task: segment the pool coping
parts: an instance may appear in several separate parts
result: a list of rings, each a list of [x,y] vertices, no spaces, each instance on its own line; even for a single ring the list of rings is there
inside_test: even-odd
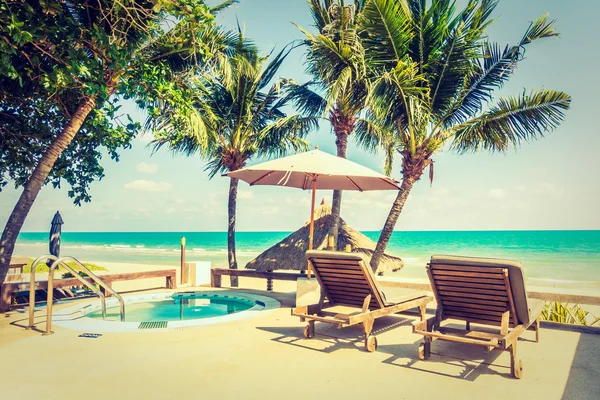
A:
[[[227,298],[234,298],[255,302],[254,306],[247,310],[223,316],[207,318],[172,321],[166,321],[166,327],[154,328],[139,328],[145,322],[124,322],[86,317],[87,313],[101,309],[99,298],[94,298],[85,303],[76,305],[53,313],[53,323],[57,326],[73,330],[90,332],[164,332],[202,327],[244,319],[272,312],[280,307],[280,302],[274,298],[232,290],[205,290],[182,291],[174,291],[128,295],[122,296],[125,303],[125,315],[127,316],[127,304],[136,303],[142,301],[156,301],[171,298],[175,295],[203,298],[212,295]],[[106,299],[106,308],[113,307],[120,305],[115,297]]]

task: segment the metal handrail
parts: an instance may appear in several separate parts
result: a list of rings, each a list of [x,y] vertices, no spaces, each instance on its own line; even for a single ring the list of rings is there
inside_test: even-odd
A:
[[[98,276],[93,273],[84,265],[79,261],[73,257],[66,256],[56,260],[64,263],[63,265],[66,265],[64,262],[67,258],[73,262],[91,278],[98,284],[116,298],[118,299],[120,306],[120,312],[121,322],[125,322],[125,308],[124,301],[121,295],[113,289],[102,280]],[[103,316],[104,319],[107,316]]]
[[[74,277],[80,281],[100,297],[103,318],[106,318],[106,304],[105,295],[92,284],[75,272],[72,268],[62,261],[58,261],[57,257],[53,255],[45,255],[40,257],[39,257],[32,263],[30,273],[29,311],[29,323],[26,329],[31,329],[34,327],[35,287],[35,267],[41,262],[45,260],[51,260],[55,261],[52,265],[56,264],[57,262],[74,275]],[[50,278],[52,275],[52,283],[54,270],[52,270],[52,274],[49,270],[48,287],[47,316],[47,329],[44,335],[48,335],[52,333],[50,328],[48,328],[48,321],[51,321],[53,297],[53,289]]]
[[[45,335],[49,335],[53,333],[51,330],[52,318],[52,308],[53,294],[52,296],[53,288],[53,278],[54,272],[60,263],[75,275],[79,275],[70,267],[66,264],[65,260],[70,260],[73,262],[82,270],[95,282],[118,299],[120,306],[120,312],[121,322],[125,322],[125,310],[123,298],[115,291],[74,257],[66,256],[55,261],[50,268],[48,279],[48,298],[47,307],[46,330]],[[105,312],[102,318],[106,317]]]
[[[106,306],[105,295],[91,283],[77,273],[74,268],[70,267],[65,261],[68,260],[74,262],[78,268],[84,272],[96,283],[118,299],[120,306],[120,313],[121,321],[125,322],[125,310],[123,298],[115,291],[74,257],[69,256],[58,258],[52,255],[45,255],[37,259],[33,262],[31,267],[30,288],[29,321],[28,328],[32,328],[34,324],[33,320],[34,312],[35,286],[35,268],[39,262],[50,259],[54,261],[49,269],[48,278],[47,314],[46,321],[46,330],[42,335],[49,335],[53,334],[51,329],[52,325],[53,291],[54,272],[59,265],[63,267],[100,297],[101,301],[103,318],[106,318]]]

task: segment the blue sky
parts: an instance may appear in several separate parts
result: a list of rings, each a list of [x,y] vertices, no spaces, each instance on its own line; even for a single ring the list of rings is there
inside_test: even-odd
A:
[[[562,37],[536,43],[528,48],[525,60],[499,95],[518,94],[524,89],[548,88],[565,91],[573,97],[572,108],[562,126],[541,140],[523,145],[518,151],[493,155],[485,153],[460,156],[447,151],[435,155],[436,177],[432,188],[425,178],[417,184],[410,196],[396,228],[400,230],[545,229],[600,229],[600,215],[597,211],[597,199],[600,195],[600,158],[595,154],[600,146],[600,137],[594,115],[600,107],[597,95],[597,66],[600,61],[595,36],[590,33],[600,12],[600,4],[593,0],[581,0],[574,3],[556,0],[501,0],[496,12],[498,18],[489,30],[491,39],[503,43],[513,43],[520,39],[529,22],[548,11]],[[153,155],[146,146],[150,138],[135,139],[132,149],[123,151],[119,164],[105,158],[106,178],[92,185],[93,202],[75,207],[66,195],[67,189],[55,190],[47,186],[41,192],[24,226],[23,231],[46,231],[56,209],[63,213],[65,231],[226,231],[226,208],[228,180],[219,176],[209,181],[201,159],[170,155],[165,150]],[[305,0],[242,0],[239,4],[224,12],[217,21],[234,28],[236,15],[247,34],[265,51],[280,48],[291,41],[303,37],[290,21],[309,28],[311,20]],[[248,231],[287,231],[297,229],[309,216],[310,193],[288,188],[251,187],[241,182],[238,200],[238,229]],[[355,193],[345,192],[341,217],[360,230],[380,230],[394,198],[394,193]],[[302,82],[308,79],[304,72],[302,50],[290,54],[279,74]],[[351,143],[347,157],[381,172],[383,156],[364,152]],[[334,137],[327,122],[307,139],[322,150],[334,153]],[[3,226],[21,191],[8,188],[0,194],[0,222]],[[400,165],[396,163],[393,176],[400,179]],[[321,192],[318,196],[330,200],[331,192]],[[144,119],[139,112],[131,108],[134,117]]]

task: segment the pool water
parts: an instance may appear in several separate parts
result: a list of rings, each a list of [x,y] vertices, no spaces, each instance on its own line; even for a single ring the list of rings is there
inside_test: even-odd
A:
[[[171,299],[165,300],[135,303],[126,304],[125,308],[126,322],[142,322],[173,321],[219,317],[247,310],[253,307],[255,303],[249,300],[216,295],[190,296],[174,295]],[[120,321],[119,307],[107,307],[107,320]],[[102,319],[102,310],[97,310],[86,314],[86,317]]]

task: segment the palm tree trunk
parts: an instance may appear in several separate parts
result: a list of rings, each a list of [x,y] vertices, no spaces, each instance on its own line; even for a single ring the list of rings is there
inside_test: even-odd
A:
[[[43,186],[57,159],[60,155],[71,142],[81,127],[87,116],[95,107],[95,97],[86,97],[82,101],[63,130],[49,146],[34,170],[31,176],[25,185],[24,189],[7,222],[0,241],[0,284],[5,279],[10,261],[18,235],[33,204],[39,192]]]
[[[333,219],[329,234],[333,239],[333,250],[337,250],[337,243],[339,228],[342,194],[342,190],[334,190],[333,194],[332,205],[332,215]],[[347,148],[347,141],[348,135],[344,132],[336,134],[337,138],[336,140],[337,152],[337,156],[342,158],[346,158]]]
[[[414,177],[410,176],[408,177],[404,177],[399,191],[390,211],[381,233],[371,260],[370,264],[373,271],[376,271],[379,264],[380,260],[384,253],[390,238],[392,234],[400,214],[405,204],[407,198],[414,184],[419,179]]]
[[[228,203],[228,261],[230,269],[238,269],[235,246],[235,228],[236,208],[237,192],[239,179],[235,178],[231,178],[230,183]],[[231,276],[231,287],[238,287],[238,276]]]

